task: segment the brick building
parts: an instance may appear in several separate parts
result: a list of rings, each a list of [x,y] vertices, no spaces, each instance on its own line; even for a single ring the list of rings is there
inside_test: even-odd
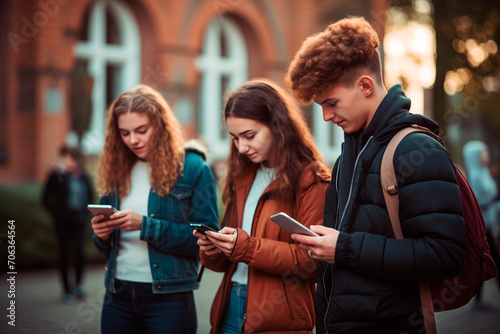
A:
[[[119,93],[142,82],[154,87],[164,95],[185,128],[188,137],[202,137],[209,146],[211,160],[225,158],[229,148],[227,132],[220,126],[224,92],[253,77],[269,77],[282,85],[288,62],[308,35],[321,30],[329,23],[350,14],[363,15],[372,23],[382,37],[388,0],[356,0],[342,1],[320,0],[104,0],[5,0],[0,5],[2,45],[0,55],[0,182],[41,181],[56,158],[58,149],[67,139],[70,133],[80,134],[82,148],[86,154],[97,156],[102,148],[106,108]],[[331,161],[338,155],[342,135],[323,122],[320,110],[309,105],[307,117],[322,153]]]

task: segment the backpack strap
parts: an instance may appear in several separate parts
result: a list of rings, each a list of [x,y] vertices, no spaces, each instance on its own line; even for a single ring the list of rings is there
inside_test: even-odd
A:
[[[396,239],[404,239],[401,227],[399,216],[399,193],[395,171],[393,162],[395,151],[400,142],[408,135],[415,132],[425,133],[430,135],[437,139],[443,145],[443,140],[428,129],[417,125],[413,125],[399,131],[390,141],[383,155],[380,172],[382,189],[394,234]],[[426,332],[428,334],[436,334],[437,332],[435,321],[433,304],[429,284],[420,284],[420,296]]]

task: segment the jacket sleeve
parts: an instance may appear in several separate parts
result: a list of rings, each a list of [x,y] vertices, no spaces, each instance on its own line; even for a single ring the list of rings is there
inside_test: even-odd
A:
[[[359,232],[349,234],[341,232],[337,243],[336,256],[336,265],[349,266],[354,271],[372,277],[401,282],[425,282],[441,280],[456,276],[462,268],[465,256],[465,228],[462,216],[461,199],[454,167],[448,152],[435,140],[424,134],[411,134],[403,140],[396,150],[394,161],[399,191],[399,213],[404,239],[398,240],[381,235]],[[387,213],[380,223],[391,224]],[[377,190],[382,196],[380,182]]]
[[[209,166],[203,162],[195,169],[184,170],[185,173],[192,172],[194,180],[188,218],[186,222],[178,222],[155,218],[148,216],[143,216],[143,220],[140,238],[161,251],[180,256],[198,257],[199,248],[197,244],[197,239],[193,234],[193,229],[188,225],[191,223],[202,223],[218,229],[218,219],[217,198],[214,179]]]
[[[315,261],[310,258],[307,251],[291,240],[293,239],[283,241],[264,238],[259,238],[248,235],[244,230],[238,229],[238,238],[233,253],[228,259],[232,261],[243,262],[254,268],[267,272],[271,274],[295,277],[299,277],[305,279],[316,277],[317,270]],[[297,208],[298,206],[297,218],[302,224],[308,227],[314,224],[321,224],[323,220],[323,216],[325,199],[325,191],[328,186],[328,182],[315,182],[307,188],[302,191],[298,199]]]

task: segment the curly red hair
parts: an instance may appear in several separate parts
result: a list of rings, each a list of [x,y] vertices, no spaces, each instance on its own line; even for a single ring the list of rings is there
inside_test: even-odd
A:
[[[111,105],[108,111],[107,119],[105,143],[100,159],[98,175],[98,189],[102,195],[108,195],[116,191],[120,200],[127,195],[130,188],[130,177],[131,171],[138,158],[123,142],[118,127],[118,118],[122,115],[132,112],[147,114],[153,127],[153,133],[150,144],[151,150],[148,161],[151,166],[151,186],[162,196],[168,194],[171,188],[176,182],[182,171],[185,153],[184,148],[184,137],[181,126],[168,104],[161,94],[149,86],[141,84],[132,89],[121,94]]]
[[[306,39],[290,64],[286,77],[286,81],[299,100],[304,103],[308,103],[317,95],[321,94],[334,85],[349,87],[353,85],[360,76],[368,72],[373,76],[377,83],[382,84],[382,77],[380,55],[378,51],[379,41],[378,35],[370,24],[363,17],[348,17],[329,25],[324,31],[310,36]]]

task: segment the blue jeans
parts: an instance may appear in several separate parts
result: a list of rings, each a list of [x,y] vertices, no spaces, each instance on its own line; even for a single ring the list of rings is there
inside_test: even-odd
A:
[[[176,334],[195,334],[197,327],[197,320],[194,299],[192,291],[179,293],[159,294],[153,294],[151,283],[141,283],[121,281],[117,280],[117,294],[107,291],[105,295],[101,319],[101,332],[104,334],[117,333],[144,333],[157,334],[161,333]]]
[[[247,285],[236,284],[234,282],[231,290],[229,303],[225,313],[222,318],[219,328],[219,334],[239,334],[243,332],[243,328],[245,320],[246,311],[247,293]]]

